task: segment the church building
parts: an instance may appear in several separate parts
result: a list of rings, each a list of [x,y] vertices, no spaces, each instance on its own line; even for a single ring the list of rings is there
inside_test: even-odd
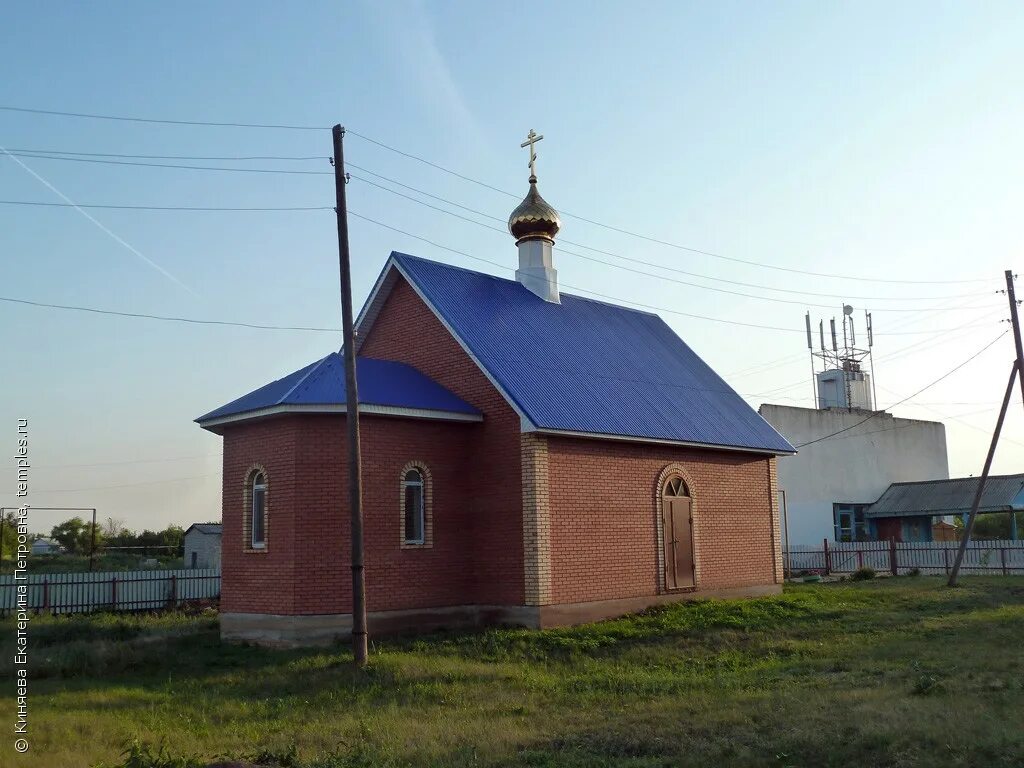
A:
[[[519,252],[514,281],[396,252],[391,254],[356,321],[368,623],[370,633],[497,624],[541,628],[599,620],[673,601],[704,597],[769,595],[781,592],[782,576],[775,457],[795,453],[791,446],[655,314],[560,292],[553,257],[560,216],[539,194],[531,151],[529,191],[508,221]],[[281,646],[329,643],[352,632],[344,363],[338,351],[333,353],[197,419],[199,426],[223,436],[223,499],[221,637]]]

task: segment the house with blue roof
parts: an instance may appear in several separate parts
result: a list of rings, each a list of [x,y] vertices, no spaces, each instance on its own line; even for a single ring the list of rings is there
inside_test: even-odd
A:
[[[360,409],[367,606],[370,632],[488,624],[550,627],[616,616],[655,604],[701,597],[776,594],[782,583],[775,457],[795,453],[791,445],[764,420],[657,315],[559,291],[553,245],[561,224],[557,213],[540,195],[531,171],[528,194],[508,219],[519,257],[514,280],[392,252],[357,319],[357,380]],[[343,359],[335,351],[198,418],[199,426],[223,436],[222,635],[226,638],[286,646],[328,642],[352,632]]]

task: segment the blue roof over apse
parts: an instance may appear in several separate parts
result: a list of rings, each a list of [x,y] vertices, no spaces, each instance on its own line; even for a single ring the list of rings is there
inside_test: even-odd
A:
[[[394,252],[392,257],[515,404],[537,428],[750,449],[775,453],[794,453],[793,447],[656,315],[564,293],[560,305],[544,301],[517,282]]]
[[[359,356],[356,367],[360,404],[385,406],[473,415],[479,415],[479,411],[442,386],[416,369],[403,363]],[[346,404],[343,357],[335,351],[324,358],[231,402],[196,419],[200,424],[207,421],[281,405],[327,405]]]

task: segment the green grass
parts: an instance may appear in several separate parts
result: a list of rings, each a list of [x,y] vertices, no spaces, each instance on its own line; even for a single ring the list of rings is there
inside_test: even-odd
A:
[[[376,641],[368,671],[354,673],[347,649],[279,651],[219,644],[215,615],[40,617],[32,619],[31,751],[23,757],[0,748],[0,765],[59,767],[97,764],[185,768],[220,755],[260,756],[286,766],[629,766],[1007,766],[1024,764],[1024,664],[1019,648],[1024,634],[1024,578],[968,577],[961,588],[949,591],[938,578],[920,577],[788,587],[777,599],[685,603],[586,627],[538,632],[511,630],[441,634]],[[9,663],[0,670],[0,702],[12,712],[13,683]],[[11,627],[7,624],[0,653],[11,658]],[[120,754],[131,739],[139,740],[127,761]]]

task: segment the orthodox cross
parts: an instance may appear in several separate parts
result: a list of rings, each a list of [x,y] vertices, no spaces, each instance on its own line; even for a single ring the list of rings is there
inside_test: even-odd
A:
[[[529,165],[531,177],[535,177],[535,162],[537,156],[533,145],[544,138],[543,135],[537,135],[533,129],[531,129],[528,134],[526,141],[521,144],[522,149],[523,148],[529,147],[530,154]]]

